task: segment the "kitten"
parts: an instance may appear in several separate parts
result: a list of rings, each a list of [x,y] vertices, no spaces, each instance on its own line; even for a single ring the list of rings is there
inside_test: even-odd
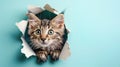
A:
[[[64,18],[63,14],[60,14],[56,16],[56,17],[51,20],[45,19],[40,20],[42,19],[40,19],[32,13],[29,13],[28,16],[29,18],[28,23],[29,21],[28,30],[28,34],[30,37],[30,45],[32,49],[33,49],[36,54],[38,61],[40,61],[41,63],[41,61],[45,62],[47,59],[48,55],[50,55],[51,59],[54,60],[58,60],[62,49],[67,39],[67,30],[64,23]]]

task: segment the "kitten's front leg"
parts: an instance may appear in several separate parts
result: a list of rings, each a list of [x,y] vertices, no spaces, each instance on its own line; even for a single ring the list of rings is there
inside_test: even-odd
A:
[[[39,62],[43,62],[47,61],[48,53],[47,51],[37,51],[36,54],[38,63]]]
[[[60,50],[54,50],[50,51],[50,54],[51,60],[55,61],[58,60],[61,52]]]

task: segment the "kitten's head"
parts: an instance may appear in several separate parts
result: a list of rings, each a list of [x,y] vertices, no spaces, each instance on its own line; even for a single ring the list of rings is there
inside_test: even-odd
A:
[[[65,28],[64,23],[64,18],[62,14],[57,15],[54,19],[50,20],[46,19],[41,20],[33,14],[31,13],[28,14],[29,19],[28,32],[28,33],[30,36],[31,43],[33,44],[35,48],[44,47],[48,47],[50,45],[61,44],[62,42]]]

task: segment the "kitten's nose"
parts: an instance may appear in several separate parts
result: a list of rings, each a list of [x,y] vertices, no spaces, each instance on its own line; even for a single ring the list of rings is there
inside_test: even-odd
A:
[[[47,38],[42,38],[40,39],[44,42],[46,39]]]

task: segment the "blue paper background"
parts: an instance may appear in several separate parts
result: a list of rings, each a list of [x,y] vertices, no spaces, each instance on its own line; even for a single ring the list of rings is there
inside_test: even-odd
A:
[[[82,67],[120,67],[120,0],[0,0],[0,67],[75,67],[73,66]],[[21,56],[20,49],[22,48],[21,43],[22,43],[20,39],[21,35],[20,31],[18,29],[15,25],[15,23],[20,21],[24,19],[26,19],[27,6],[30,5],[37,5],[43,7],[46,3],[50,4],[53,7],[59,11],[66,9],[65,16],[65,22],[67,26],[67,28],[69,28],[71,32],[69,35],[69,42],[72,54],[71,55],[67,60],[63,61],[62,60],[57,62],[53,64],[49,62],[49,61],[41,65],[40,64],[36,64],[36,60],[34,57],[27,59],[24,58],[22,54]]]

